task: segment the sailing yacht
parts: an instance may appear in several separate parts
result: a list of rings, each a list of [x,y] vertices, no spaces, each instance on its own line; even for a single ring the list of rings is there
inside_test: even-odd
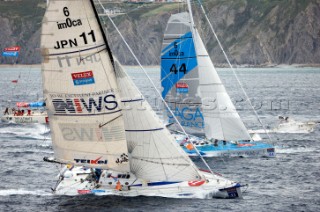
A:
[[[187,1],[189,11],[171,15],[165,31],[161,55],[161,76],[162,96],[171,109],[174,113],[175,117],[166,108],[164,112],[166,120],[172,131],[177,133],[175,136],[177,141],[190,156],[198,156],[197,152],[186,141],[186,136],[179,133],[179,128],[176,123],[175,116],[180,124],[190,136],[189,141],[193,142],[203,157],[238,156],[258,156],[275,157],[275,150],[273,145],[260,142],[254,142],[247,130],[240,117],[215,69],[213,64],[195,25],[193,19],[190,1]]]
[[[188,156],[176,142],[174,138],[166,128],[117,61],[113,56],[102,28],[92,0],[69,1],[65,0],[50,0],[43,20],[41,37],[43,89],[49,116],[54,154],[54,158],[45,158],[43,160],[67,165],[60,171],[56,185],[52,189],[55,194],[68,195],[86,194],[132,196],[157,196],[175,198],[211,198],[215,197],[230,198],[242,197],[240,184],[215,174],[211,171],[202,171],[198,169]]]
[[[45,107],[44,102],[17,102],[16,105],[18,109],[6,107],[2,116],[1,119],[2,122],[6,122],[18,124],[29,124],[33,123],[44,124],[48,123],[49,119],[46,110],[43,108]]]

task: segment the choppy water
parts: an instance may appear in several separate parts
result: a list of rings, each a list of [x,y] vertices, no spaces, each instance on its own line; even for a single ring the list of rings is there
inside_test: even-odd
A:
[[[273,159],[254,158],[212,159],[206,159],[215,171],[221,173],[228,178],[249,184],[249,188],[244,194],[244,199],[230,200],[215,199],[211,200],[195,200],[142,197],[132,198],[86,196],[71,197],[51,195],[50,189],[55,183],[55,178],[58,172],[58,166],[43,162],[42,157],[54,155],[51,146],[50,134],[45,125],[19,125],[0,123],[0,162],[1,166],[0,177],[0,211],[85,211],[89,210],[104,211],[246,211],[320,211],[320,143],[319,139],[320,131],[320,125],[312,134],[278,134],[270,135],[277,146],[277,158]],[[263,123],[270,127],[277,122],[277,115],[288,115],[300,120],[320,120],[319,112],[320,108],[320,69],[295,69],[291,68],[283,69],[243,69],[239,71],[239,77],[248,94],[252,99]],[[8,99],[23,101],[34,101],[41,97],[41,84],[40,69],[1,69],[0,88],[0,104],[4,107]],[[243,101],[244,98],[231,71],[223,68],[219,73],[246,124],[250,128],[261,129],[253,113]],[[155,108],[159,108],[158,100],[154,98],[155,94],[150,83],[146,83],[146,79],[139,69],[130,68],[129,73]],[[159,87],[159,74],[156,68],[147,69]],[[11,81],[19,76],[21,74],[18,85],[13,85]]]

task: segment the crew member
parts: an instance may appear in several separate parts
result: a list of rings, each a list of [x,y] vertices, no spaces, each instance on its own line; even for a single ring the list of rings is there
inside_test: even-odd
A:
[[[8,106],[5,110],[4,115],[7,115],[5,114],[9,115],[9,109]]]

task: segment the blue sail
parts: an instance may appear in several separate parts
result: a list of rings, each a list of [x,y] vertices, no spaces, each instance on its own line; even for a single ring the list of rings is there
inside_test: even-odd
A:
[[[179,38],[170,43],[167,47],[162,50],[161,63],[161,84],[163,88],[162,97],[165,98],[168,92],[173,88],[176,83],[197,66],[197,62],[195,49],[191,31],[189,32]]]
[[[166,108],[164,112],[168,123],[176,123],[176,118],[189,134],[197,133],[204,134],[204,119],[201,108],[201,98],[198,91],[199,84],[198,61],[193,37],[190,26],[190,18],[188,13],[181,13],[170,16],[163,40],[163,45],[161,55],[161,75],[162,95],[166,102],[175,116],[175,118]],[[171,125],[170,128],[180,130],[179,126]]]

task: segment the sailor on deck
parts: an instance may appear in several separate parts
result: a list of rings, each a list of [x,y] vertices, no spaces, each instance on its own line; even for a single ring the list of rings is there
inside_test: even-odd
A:
[[[4,115],[7,115],[5,114],[9,115],[9,109],[8,106],[5,110]]]

